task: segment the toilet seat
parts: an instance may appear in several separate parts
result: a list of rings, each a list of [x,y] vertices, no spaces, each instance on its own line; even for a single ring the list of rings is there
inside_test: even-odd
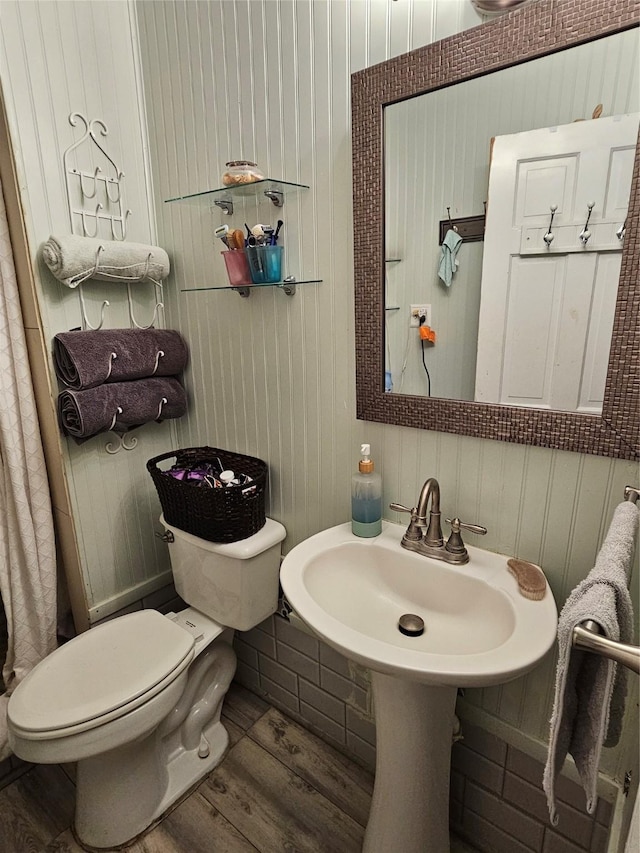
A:
[[[129,713],[159,694],[187,668],[194,656],[195,642],[193,636],[155,610],[143,610],[105,623],[73,639],[46,658],[18,686],[12,695],[8,710],[10,724],[16,732],[34,740],[44,740],[89,730]]]

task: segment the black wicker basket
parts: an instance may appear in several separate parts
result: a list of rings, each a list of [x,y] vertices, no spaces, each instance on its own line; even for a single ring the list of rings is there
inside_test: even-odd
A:
[[[146,465],[156,487],[166,522],[187,532],[212,542],[225,543],[233,542],[247,538],[262,528],[266,522],[265,509],[265,492],[268,469],[266,463],[260,459],[215,448],[197,447],[172,451],[150,459]],[[233,470],[237,474],[245,474],[252,478],[251,486],[237,485],[224,488],[206,488],[192,482],[179,480],[166,474],[157,464],[173,457],[177,467],[194,467],[209,462],[214,464],[219,459],[225,469]]]

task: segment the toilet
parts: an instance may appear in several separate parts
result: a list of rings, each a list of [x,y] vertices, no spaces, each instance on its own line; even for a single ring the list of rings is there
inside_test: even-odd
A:
[[[281,542],[287,533],[282,525],[271,519],[253,536],[230,544],[214,544],[167,524],[162,515],[176,589],[188,607],[176,614],[163,615],[151,609],[120,616],[74,638],[47,657],[30,672],[11,695],[7,710],[9,743],[16,756],[35,763],[77,763],[75,833],[88,848],[113,848],[133,840],[220,762],[228,744],[228,735],[220,720],[222,702],[236,669],[236,659],[231,644],[234,630],[248,631],[277,610]]]

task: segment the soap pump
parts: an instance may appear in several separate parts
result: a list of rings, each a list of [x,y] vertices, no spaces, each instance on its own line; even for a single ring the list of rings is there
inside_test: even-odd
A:
[[[382,479],[379,473],[374,471],[374,464],[370,457],[370,444],[361,444],[361,457],[357,471],[352,478],[352,531],[354,535],[362,537],[373,537],[381,534],[382,502]]]

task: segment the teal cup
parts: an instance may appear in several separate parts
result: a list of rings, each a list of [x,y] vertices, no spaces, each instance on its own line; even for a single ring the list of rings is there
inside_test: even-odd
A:
[[[246,252],[251,277],[253,284],[277,283],[282,280],[282,266],[283,246],[265,246],[247,247]]]

